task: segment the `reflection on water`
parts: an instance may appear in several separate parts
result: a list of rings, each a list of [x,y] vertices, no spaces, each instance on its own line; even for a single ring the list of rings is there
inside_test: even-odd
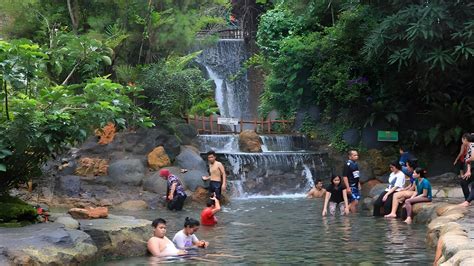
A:
[[[218,214],[219,225],[215,227],[201,227],[197,233],[198,238],[210,241],[210,247],[186,258],[178,258],[159,260],[147,257],[131,258],[101,262],[100,265],[144,265],[167,262],[182,264],[239,263],[259,263],[282,264],[313,263],[330,264],[334,263],[351,264],[396,264],[425,265],[431,264],[434,256],[433,251],[427,248],[424,240],[426,229],[424,225],[407,225],[398,220],[377,219],[365,214],[321,218],[322,200],[277,198],[235,200]],[[159,211],[161,216],[168,221],[168,231],[167,235],[170,239],[181,228],[186,216],[199,218],[199,210],[189,209],[182,212]],[[137,217],[151,220],[157,217],[157,210],[137,213],[127,213]]]

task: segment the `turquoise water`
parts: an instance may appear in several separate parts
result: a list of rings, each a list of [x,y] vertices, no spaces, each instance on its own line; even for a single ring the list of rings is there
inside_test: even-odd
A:
[[[223,212],[218,213],[219,225],[215,227],[201,227],[196,235],[200,238],[210,242],[210,247],[189,258],[154,260],[147,257],[126,258],[100,262],[99,265],[143,265],[165,262],[184,264],[263,264],[338,264],[365,265],[392,264],[427,265],[433,263],[434,251],[425,245],[426,225],[407,225],[399,220],[388,220],[371,217],[367,212],[346,217],[321,217],[322,201],[299,198],[255,198],[235,200],[224,208]],[[181,229],[186,216],[199,218],[200,210],[190,207],[182,212],[170,212],[165,210],[137,212],[127,214],[151,220],[159,216],[167,220],[168,224],[167,236],[171,239],[177,231]]]

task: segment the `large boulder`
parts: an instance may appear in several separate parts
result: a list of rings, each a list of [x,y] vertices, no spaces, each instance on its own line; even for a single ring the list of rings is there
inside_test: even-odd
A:
[[[388,184],[385,184],[381,183],[379,184],[375,184],[377,185],[373,186],[369,193],[369,196],[375,199],[377,199],[382,192],[388,187]]]
[[[153,151],[149,153],[147,157],[148,159],[148,166],[154,170],[157,170],[163,167],[168,166],[169,166],[171,162],[169,156],[167,155],[165,150],[163,146],[158,146],[160,147],[156,147]]]
[[[187,124],[178,124],[175,129],[176,131],[176,133],[180,139],[182,144],[185,145],[191,145],[194,139],[197,137],[198,133],[196,129],[193,125]]]
[[[194,147],[189,146],[185,146],[181,149],[181,153],[176,157],[176,162],[175,162],[179,167],[184,168],[190,170],[198,170],[202,172],[206,172],[207,170],[207,164],[199,154]]]
[[[107,175],[109,163],[108,160],[98,158],[82,157],[84,158],[80,158],[78,162],[78,166],[75,170],[75,174],[81,176],[102,176]]]
[[[82,230],[91,236],[92,240],[98,248],[98,255],[100,256],[117,257],[144,256],[147,252],[146,242],[152,235],[151,221],[142,219],[137,219],[130,216],[123,216],[109,215],[108,219],[83,220],[79,220]]]
[[[92,219],[107,218],[108,216],[108,208],[106,207],[89,208],[91,207],[87,208],[73,208],[68,211],[68,213],[72,218],[77,219]]]
[[[61,217],[57,217],[54,222],[63,224],[67,229],[79,229],[79,222],[71,217],[69,216],[59,216]]]
[[[239,147],[240,151],[245,152],[262,152],[261,145],[261,140],[257,133],[255,131],[251,130],[243,130],[239,135]]]
[[[117,183],[123,183],[137,186],[141,184],[142,180],[145,175],[145,168],[143,164],[140,160],[136,159],[130,159],[128,160],[121,160],[111,163],[109,167],[109,177]]]
[[[61,176],[57,185],[58,192],[62,193],[70,197],[78,197],[81,190],[81,177],[73,175],[68,175],[66,176]]]
[[[153,192],[161,195],[165,195],[167,190],[167,182],[160,177],[158,172],[154,174],[145,178],[143,182],[143,189],[147,191]]]
[[[90,236],[84,232],[77,230],[66,229],[62,223],[46,223],[36,224],[19,228],[0,228],[0,263],[4,265],[75,265],[82,264],[93,259],[97,251],[97,247],[94,245]]]
[[[202,176],[206,176],[208,175],[207,171],[195,170],[190,170],[183,175],[182,181],[187,189],[194,191],[199,187],[207,188],[205,187],[209,186],[202,180]]]
[[[372,179],[362,184],[362,189],[361,193],[363,197],[365,197],[369,196],[370,192],[373,188],[381,183],[380,181],[376,179]],[[376,191],[379,192],[379,191],[380,190]],[[374,192],[375,194],[375,191]]]

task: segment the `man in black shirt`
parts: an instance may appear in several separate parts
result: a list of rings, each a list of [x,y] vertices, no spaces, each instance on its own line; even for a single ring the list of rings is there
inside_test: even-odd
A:
[[[357,210],[358,203],[360,199],[360,194],[361,186],[359,180],[359,170],[357,162],[359,156],[357,150],[350,150],[348,153],[348,160],[344,166],[343,175],[344,184],[347,189],[347,192],[350,204],[349,203],[350,211],[354,214]]]

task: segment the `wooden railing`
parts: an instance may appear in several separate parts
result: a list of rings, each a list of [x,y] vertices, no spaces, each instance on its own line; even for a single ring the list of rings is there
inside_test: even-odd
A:
[[[217,119],[212,116],[208,117],[202,116],[186,116],[187,124],[194,125],[199,134],[233,134],[242,132],[244,130],[248,129],[256,131],[257,133],[268,134],[275,134],[288,133],[291,131],[294,121],[292,120],[269,120],[259,119],[249,120],[239,119],[237,125],[224,125],[218,124]]]
[[[217,34],[220,39],[242,39],[244,38],[244,34],[243,30],[239,28],[235,28],[236,29],[211,30],[204,30],[197,32],[197,37],[200,38],[205,37],[211,35]]]

